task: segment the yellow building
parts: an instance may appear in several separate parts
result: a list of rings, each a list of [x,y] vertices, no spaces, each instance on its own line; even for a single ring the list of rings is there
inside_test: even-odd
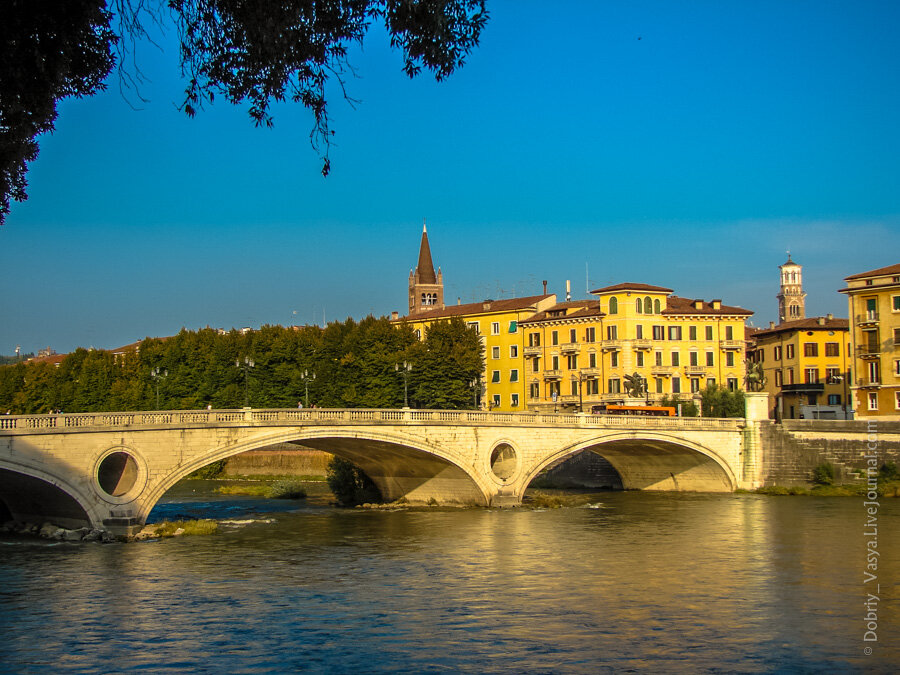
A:
[[[712,384],[720,384],[736,390],[742,387],[745,373],[744,354],[744,322],[753,313],[742,308],[723,305],[720,300],[693,300],[672,295],[672,289],[636,283],[624,283],[591,291],[595,299],[559,303],[520,323],[525,338],[528,408],[536,410],[589,410],[599,404],[656,402],[664,396],[681,395],[684,399]],[[644,383],[644,393],[638,396],[629,395],[626,377],[638,374]]]
[[[483,394],[478,402],[481,408],[504,411],[522,411],[525,406],[524,364],[523,351],[524,341],[519,322],[556,303],[556,294],[546,294],[512,299],[486,300],[482,302],[446,306],[443,301],[443,284],[440,270],[435,274],[426,230],[423,228],[417,267],[409,274],[409,314],[403,318],[394,313],[392,321],[409,323],[420,339],[424,339],[426,327],[433,322],[458,317],[478,331],[485,351],[485,369],[479,389]]]
[[[765,390],[769,395],[770,418],[779,419],[845,419],[849,417],[849,384],[850,352],[848,320],[825,316],[784,322],[777,325],[771,322],[769,328],[752,330],[749,335],[748,362],[760,363],[767,380]]]
[[[854,377],[851,387],[857,415],[861,417],[876,417],[886,419],[900,419],[900,263],[846,277],[847,287],[839,291],[848,295],[850,326],[850,335],[853,352],[852,370]]]

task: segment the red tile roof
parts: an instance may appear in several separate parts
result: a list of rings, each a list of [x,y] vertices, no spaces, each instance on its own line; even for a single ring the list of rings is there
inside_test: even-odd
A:
[[[577,318],[582,318],[601,317],[606,315],[600,309],[599,300],[586,300],[582,301],[569,301],[558,303],[544,311],[538,313],[527,319],[520,321],[520,324],[527,324],[554,321]],[[561,313],[565,309],[565,315],[557,315],[557,313]]]
[[[428,320],[466,315],[485,314],[518,310],[525,310],[535,306],[540,301],[554,296],[552,294],[525,297],[446,306],[442,308],[405,316],[391,321],[409,321]]]
[[[893,265],[849,276],[844,278],[845,281],[859,279],[876,276],[889,275],[900,275],[900,264],[895,264]]]
[[[593,294],[610,292],[624,290],[631,290],[655,292],[671,293],[673,289],[646,284],[638,283],[625,282],[615,285],[596,289],[590,292]]]
[[[701,309],[695,308],[695,300],[672,295],[666,299],[666,309],[662,311],[663,315],[730,315],[752,316],[753,312],[737,306],[729,306],[720,304],[719,308],[715,309],[710,302],[701,301]]]
[[[785,322],[777,325],[771,328],[760,328],[755,330],[752,334],[748,332],[746,337],[759,337],[778,334],[784,332],[814,330],[849,330],[849,323],[848,319],[820,317],[811,317],[808,318]]]

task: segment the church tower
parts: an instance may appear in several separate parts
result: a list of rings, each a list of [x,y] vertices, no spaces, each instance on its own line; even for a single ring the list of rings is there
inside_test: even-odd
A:
[[[444,308],[444,300],[442,276],[440,268],[435,273],[427,235],[427,229],[424,222],[417,267],[409,274],[409,316],[424,314],[431,310]]]
[[[805,318],[805,294],[802,289],[802,267],[791,259],[789,251],[787,262],[779,267],[781,280],[780,291],[777,296],[779,324],[786,322]]]

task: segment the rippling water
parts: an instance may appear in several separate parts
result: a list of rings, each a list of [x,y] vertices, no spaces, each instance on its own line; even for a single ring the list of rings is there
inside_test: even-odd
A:
[[[171,493],[153,516],[213,516],[226,520],[220,535],[128,544],[74,544],[6,539],[0,542],[0,670],[11,672],[343,672],[595,673],[628,671],[797,672],[893,672],[900,668],[900,618],[897,611],[900,503],[884,499],[879,514],[881,556],[878,643],[864,643],[864,514],[860,499],[621,493],[604,494],[590,507],[551,510],[343,511],[312,503],[287,513],[285,502],[215,498],[197,485]]]

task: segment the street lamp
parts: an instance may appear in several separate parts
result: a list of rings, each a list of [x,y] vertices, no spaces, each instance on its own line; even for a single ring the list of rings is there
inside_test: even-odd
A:
[[[167,378],[168,373],[167,369],[161,369],[160,367],[156,367],[150,371],[151,378],[155,381],[156,387],[156,409],[159,410],[159,380]]]
[[[395,363],[395,372],[399,372],[402,373],[404,382],[404,408],[409,408],[408,397],[408,375],[412,368],[412,364],[405,361],[401,364],[403,365]]]
[[[473,401],[474,409],[477,410],[479,409],[478,402],[478,396],[480,388],[480,379],[474,379],[470,382],[473,392]]]
[[[305,387],[305,393],[304,404],[306,408],[309,408],[309,401],[308,388],[309,382],[315,380],[316,376],[314,372],[310,373],[307,369],[301,372],[301,378],[304,383]]]
[[[245,356],[242,361],[240,358],[236,359],[235,364],[238,369],[243,369],[245,376],[245,398],[244,407],[249,407],[249,370],[255,366],[254,360],[248,356]]]

